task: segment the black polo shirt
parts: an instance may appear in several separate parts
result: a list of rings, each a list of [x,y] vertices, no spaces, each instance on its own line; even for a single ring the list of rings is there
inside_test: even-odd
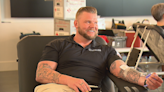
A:
[[[164,30],[164,26],[160,26],[163,28]]]
[[[110,64],[114,61],[118,59],[120,59],[118,55],[117,57],[116,51],[112,47],[105,45],[98,44],[94,39],[91,44],[90,44],[84,48],[73,40],[74,35],[70,36],[71,37],[60,39],[56,39],[47,44],[43,52],[43,54],[41,60],[41,61],[48,60],[53,61],[58,63],[57,70],[59,72],[63,74],[64,74],[75,77],[85,79],[86,82],[91,85],[100,85],[101,83],[101,81],[104,76],[106,72],[106,67],[110,67]]]

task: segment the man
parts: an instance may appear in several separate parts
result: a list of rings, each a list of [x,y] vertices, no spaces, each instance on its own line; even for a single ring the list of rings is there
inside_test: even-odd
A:
[[[151,9],[151,13],[154,18],[157,22],[157,26],[159,26],[163,28],[164,30],[164,3],[159,3],[154,5],[153,5]],[[164,65],[162,65],[162,70],[164,70]],[[164,78],[164,76],[161,77]]]
[[[155,89],[162,85],[163,80],[154,73],[147,79],[143,76],[137,71],[128,67],[120,58],[117,54],[115,50],[111,46],[103,45],[98,44],[94,39],[97,37],[98,33],[97,14],[97,10],[93,7],[83,7],[78,10],[78,11],[76,15],[76,18],[74,22],[74,26],[76,27],[76,35],[72,35],[71,37],[65,39],[61,39],[55,40],[49,43],[46,47],[43,53],[41,60],[38,64],[36,75],[36,81],[37,81],[44,84],[36,87],[34,92],[81,92],[79,91],[86,92],[91,91],[91,89],[89,85],[99,86],[101,85],[101,81],[105,74],[106,70],[108,70],[112,73],[117,77],[139,85],[144,86],[144,81],[146,85],[147,84],[149,89]]]
[[[155,20],[157,21],[157,25],[162,27],[164,30],[164,3],[160,3],[153,5],[151,9],[151,13]]]

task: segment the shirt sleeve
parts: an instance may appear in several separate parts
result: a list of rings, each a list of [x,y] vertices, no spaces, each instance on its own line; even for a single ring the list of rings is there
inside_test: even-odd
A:
[[[58,55],[60,48],[60,42],[58,40],[54,40],[50,42],[45,46],[45,47],[42,53],[42,55],[40,61],[45,61],[45,60],[57,62],[58,64],[58,59],[59,55]]]
[[[116,50],[115,49],[111,47],[111,48],[108,55],[107,60],[108,67],[110,67],[112,63],[116,60],[121,60],[120,56],[118,56]]]

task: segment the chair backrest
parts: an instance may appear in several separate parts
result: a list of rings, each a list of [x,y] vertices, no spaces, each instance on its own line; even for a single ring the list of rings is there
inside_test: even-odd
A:
[[[164,28],[163,30],[160,26],[147,24],[134,23],[133,26],[134,30],[137,31],[137,29],[139,34],[140,39],[143,34],[143,38],[142,41],[144,42],[146,38],[146,35],[147,37],[149,30],[150,32],[148,39],[146,43],[146,45],[148,48],[159,62],[164,63],[164,56],[163,58],[164,54],[164,44],[163,46],[164,42]],[[146,30],[145,28],[146,26]]]
[[[65,38],[69,36],[38,36],[30,35],[23,38],[19,41],[17,45],[18,61],[18,65],[19,83],[19,92],[33,92],[34,89],[37,85],[41,84],[35,81],[35,77],[37,65],[41,57],[42,53],[43,50],[46,44],[52,40],[60,38]],[[101,84],[105,86],[102,86],[103,92],[115,92],[114,90],[114,86],[112,81],[107,77],[105,77]],[[102,38],[98,37],[97,36],[96,41],[101,44],[106,44],[106,43]]]
[[[39,83],[35,81],[36,68],[39,61],[41,57],[42,53],[43,50],[46,44],[54,39],[67,37],[69,36],[38,36],[30,35],[28,36],[27,36],[21,39],[17,45],[18,61],[18,66],[19,82],[19,92],[33,92],[35,86],[39,84]]]

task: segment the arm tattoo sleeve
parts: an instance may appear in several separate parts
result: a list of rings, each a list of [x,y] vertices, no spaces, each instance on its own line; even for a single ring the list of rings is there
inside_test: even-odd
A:
[[[111,70],[115,70],[116,68],[116,62],[113,62],[111,65]],[[110,69],[109,68],[109,70],[110,70]]]
[[[123,79],[133,83],[137,83],[138,85],[138,81],[141,76],[139,72],[131,68],[129,68],[125,70],[121,69],[119,73],[119,76]]]
[[[60,73],[53,70],[50,65],[49,65],[45,63],[41,64],[39,67],[38,65],[37,74],[36,76],[41,78],[47,81],[47,82],[54,83],[58,83],[59,81],[59,79],[61,75]]]
[[[138,82],[141,76],[141,73],[136,70],[125,65],[124,64],[121,60],[121,62],[117,61],[118,62],[114,61],[111,65],[110,67],[110,71],[116,76],[119,78],[123,79],[124,80],[129,81],[129,82],[138,84],[140,82]],[[124,68],[121,68],[122,65],[124,65]]]

